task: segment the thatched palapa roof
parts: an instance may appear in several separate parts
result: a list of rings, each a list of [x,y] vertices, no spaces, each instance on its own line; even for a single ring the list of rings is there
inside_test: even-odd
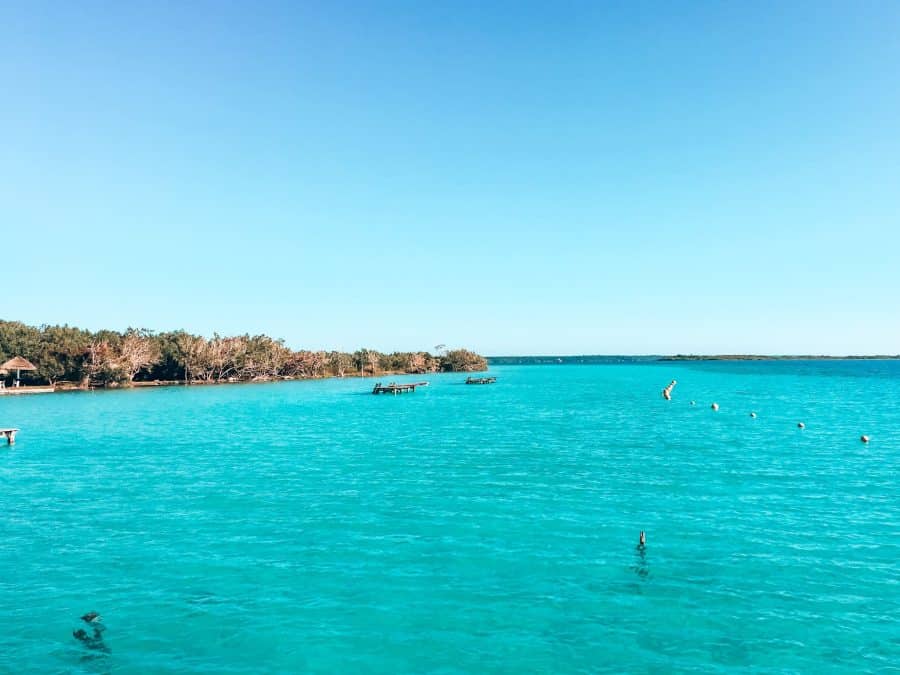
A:
[[[32,363],[20,356],[15,356],[4,363],[0,366],[0,370],[36,370],[37,368]]]

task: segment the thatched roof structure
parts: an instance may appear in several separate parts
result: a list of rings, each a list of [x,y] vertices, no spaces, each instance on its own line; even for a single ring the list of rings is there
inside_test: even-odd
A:
[[[37,368],[29,361],[20,356],[15,356],[4,363],[0,366],[0,370],[36,370]]]

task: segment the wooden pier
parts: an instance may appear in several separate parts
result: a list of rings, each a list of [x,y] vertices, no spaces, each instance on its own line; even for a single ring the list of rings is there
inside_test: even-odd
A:
[[[15,436],[19,429],[15,428],[8,428],[6,429],[0,429],[0,437],[5,436],[9,445],[15,444]]]
[[[413,393],[417,386],[427,386],[429,382],[407,383],[400,384],[392,383],[383,386],[380,382],[375,384],[372,393],[375,394],[392,394]]]
[[[465,384],[469,385],[480,384],[491,384],[495,383],[497,378],[492,376],[490,377],[473,377],[469,376],[471,377],[467,377]]]
[[[54,386],[28,386],[10,387],[0,386],[0,396],[9,395],[21,395],[47,393],[52,393],[56,390]]]

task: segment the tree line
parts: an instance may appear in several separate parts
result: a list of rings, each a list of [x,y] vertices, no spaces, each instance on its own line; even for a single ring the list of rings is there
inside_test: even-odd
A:
[[[156,332],[132,328],[122,332],[103,330],[94,332],[65,325],[30,326],[20,322],[0,320],[0,364],[16,355],[23,356],[36,366],[36,372],[22,372],[22,383],[41,384],[71,383],[80,387],[101,386],[125,386],[144,381],[215,382],[318,378],[395,373],[421,374],[445,371],[469,372],[487,370],[487,361],[479,355],[464,349],[446,350],[437,355],[424,351],[383,353],[368,349],[360,349],[352,353],[333,351],[291,350],[280,340],[265,335],[213,336],[208,338],[183,331]]]

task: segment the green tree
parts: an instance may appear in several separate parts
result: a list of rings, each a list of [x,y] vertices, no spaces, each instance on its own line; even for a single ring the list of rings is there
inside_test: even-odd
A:
[[[118,368],[127,375],[127,383],[132,382],[139,371],[157,362],[161,356],[158,344],[149,330],[129,328],[118,343]]]
[[[463,349],[449,350],[440,358],[440,368],[442,371],[459,372],[472,372],[485,371],[489,368],[485,358],[473,352]]]
[[[82,380],[84,375],[84,367],[86,351],[91,341],[90,332],[67,326],[43,326],[41,329],[40,344],[34,359],[37,369],[36,376],[52,385],[61,380],[78,382]]]
[[[19,355],[33,362],[38,357],[41,343],[41,331],[37,328],[13,321],[0,321],[0,363],[4,362],[10,358]],[[38,381],[40,376],[29,371],[22,371],[22,382]],[[6,378],[15,377],[15,372],[2,377]]]

